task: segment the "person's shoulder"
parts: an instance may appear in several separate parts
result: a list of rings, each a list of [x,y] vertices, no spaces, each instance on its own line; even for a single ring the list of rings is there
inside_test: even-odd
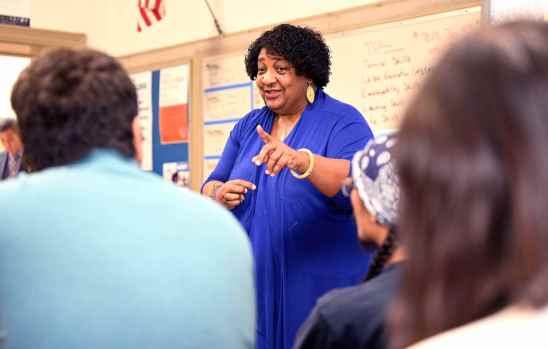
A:
[[[323,91],[321,96],[322,100],[320,111],[328,116],[337,120],[342,120],[352,122],[366,123],[365,119],[361,112],[353,106],[347,103],[341,101],[331,96],[324,92]]]
[[[397,288],[397,281],[399,278],[399,272],[398,268],[391,268],[373,279],[355,286],[343,288],[335,289],[329,292],[318,300],[317,307],[324,316],[329,319],[346,319],[349,321],[358,321],[371,316],[375,317],[384,312]]]
[[[235,128],[239,128],[243,131],[246,130],[250,130],[255,131],[255,127],[260,124],[264,124],[265,120],[273,114],[266,106],[261,108],[255,109],[252,110],[237,121]]]
[[[320,298],[317,302],[313,312],[315,315],[316,328],[321,325],[323,333],[329,328],[330,341],[349,347],[367,347],[378,348],[377,343],[382,341],[381,330],[385,316],[385,310],[374,301],[370,301],[372,295],[369,289],[369,285],[361,284],[360,285],[332,290]]]
[[[229,230],[243,232],[238,222],[231,213],[213,200],[187,188],[181,188],[176,186],[171,182],[163,179],[155,174],[147,173],[142,173],[141,178],[141,186],[145,187],[150,192],[149,199],[159,202],[170,202],[171,208],[180,212],[183,220],[199,222],[199,230],[205,233],[212,231]],[[189,227],[191,230],[195,227]]]
[[[360,300],[365,295],[369,294],[369,287],[364,283],[357,285],[343,288],[333,289],[318,299],[317,306],[318,310],[326,317],[329,318],[333,316],[333,314],[344,313],[356,307],[356,300]]]
[[[31,207],[37,204],[39,199],[32,190],[29,190],[29,185],[32,185],[33,179],[29,174],[22,172],[16,177],[6,178],[0,182],[0,212],[3,212],[4,218],[15,216],[19,212],[23,212],[26,208]]]
[[[181,218],[189,231],[193,231],[203,237],[208,237],[224,243],[226,248],[232,247],[236,249],[247,248],[249,243],[245,232],[237,220],[232,213],[213,200],[189,189],[177,187],[167,181],[163,181],[166,191],[166,200],[168,192],[171,197],[170,202],[175,203],[175,207],[182,215],[186,216]]]

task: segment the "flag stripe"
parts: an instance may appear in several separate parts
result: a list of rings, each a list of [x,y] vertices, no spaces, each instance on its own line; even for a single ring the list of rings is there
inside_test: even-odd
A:
[[[138,10],[139,12],[137,16],[137,31],[140,32],[153,24],[158,21],[162,20],[165,15],[165,9],[163,0],[137,0]]]
[[[142,18],[147,26],[150,26],[152,23],[149,18],[146,12],[143,8],[140,8],[139,10]]]
[[[155,9],[151,11],[152,13],[159,22],[162,18],[162,17],[158,9]]]

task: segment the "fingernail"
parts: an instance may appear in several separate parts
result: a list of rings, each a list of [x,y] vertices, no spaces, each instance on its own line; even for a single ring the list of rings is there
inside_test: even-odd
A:
[[[247,193],[247,188],[245,188],[244,191],[244,193]]]
[[[265,172],[268,176],[269,175],[271,174],[269,170],[265,170]]]
[[[256,190],[256,185],[253,185],[252,188],[254,190]]]
[[[260,166],[261,164],[261,162],[257,160],[257,161],[254,162],[256,166]]]

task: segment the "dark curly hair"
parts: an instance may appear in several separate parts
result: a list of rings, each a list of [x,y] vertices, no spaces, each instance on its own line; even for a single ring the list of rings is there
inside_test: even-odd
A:
[[[254,81],[258,73],[258,57],[262,48],[265,48],[268,52],[282,56],[295,68],[297,75],[306,77],[313,80],[315,86],[319,88],[325,87],[329,81],[331,62],[330,52],[320,33],[309,28],[296,26],[288,24],[282,24],[275,27],[271,30],[265,32],[249,46],[245,60],[246,70],[249,77]]]
[[[31,167],[33,171],[55,166],[65,165],[82,159],[95,149],[99,148],[114,149],[128,157],[134,157],[132,122],[138,111],[136,88],[123,68],[112,56],[93,50],[77,50],[62,48],[52,50],[39,56],[22,72],[12,90],[11,103],[18,120],[24,147],[24,159]]]

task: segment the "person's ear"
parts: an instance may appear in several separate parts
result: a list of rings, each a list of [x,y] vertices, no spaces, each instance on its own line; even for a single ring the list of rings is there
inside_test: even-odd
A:
[[[142,158],[142,142],[143,138],[141,129],[138,117],[134,117],[132,124],[133,142],[134,147],[135,159],[139,164],[141,164]]]

